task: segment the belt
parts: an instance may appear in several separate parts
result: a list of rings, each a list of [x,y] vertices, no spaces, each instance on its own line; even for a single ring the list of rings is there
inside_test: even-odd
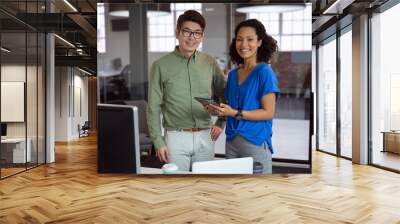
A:
[[[189,129],[181,128],[166,128],[166,130],[173,131],[179,131],[194,132],[198,132],[203,130],[207,130],[211,128],[187,128]]]

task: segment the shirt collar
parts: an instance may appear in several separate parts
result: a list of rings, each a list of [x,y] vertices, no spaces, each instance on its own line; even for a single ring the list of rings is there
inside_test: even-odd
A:
[[[174,54],[183,59],[187,60],[189,59],[185,57],[179,50],[179,46],[176,46],[174,52]],[[199,52],[200,51],[196,50],[193,55],[192,55],[190,59],[193,59],[194,63],[195,62],[197,57],[198,57]]]

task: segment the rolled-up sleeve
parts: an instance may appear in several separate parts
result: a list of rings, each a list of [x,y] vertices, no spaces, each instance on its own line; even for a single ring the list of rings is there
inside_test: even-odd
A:
[[[150,80],[148,92],[147,120],[149,131],[150,137],[156,149],[158,149],[166,145],[164,140],[161,134],[161,121],[160,117],[161,113],[161,108],[163,97],[163,89],[160,69],[156,62],[152,66],[150,73]]]

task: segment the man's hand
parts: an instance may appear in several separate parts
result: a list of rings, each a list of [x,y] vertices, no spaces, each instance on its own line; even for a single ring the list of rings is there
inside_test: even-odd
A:
[[[156,155],[159,159],[162,162],[169,163],[169,151],[167,147],[165,146],[163,147],[162,147],[156,150]]]
[[[213,125],[215,126],[212,126],[210,134],[211,134],[211,139],[214,141],[216,141],[222,132],[222,129],[220,127]]]

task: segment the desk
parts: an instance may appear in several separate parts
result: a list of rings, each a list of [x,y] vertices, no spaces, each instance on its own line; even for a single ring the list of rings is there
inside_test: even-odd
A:
[[[380,133],[383,133],[383,148],[382,152],[390,152],[398,154],[400,154],[400,131],[385,131]]]
[[[157,168],[141,167],[140,166],[140,170],[139,174],[164,174],[161,169]],[[191,172],[185,171],[178,171],[178,172],[174,174],[192,174]],[[165,174],[168,175],[175,175],[173,174]]]
[[[2,152],[1,153],[3,158],[9,163],[21,163],[30,162],[31,160],[31,140],[29,137],[25,142],[25,138],[7,138],[5,139],[1,139]],[[26,149],[26,154],[25,151],[25,146],[26,142],[28,143]],[[27,161],[24,160],[27,158]]]

